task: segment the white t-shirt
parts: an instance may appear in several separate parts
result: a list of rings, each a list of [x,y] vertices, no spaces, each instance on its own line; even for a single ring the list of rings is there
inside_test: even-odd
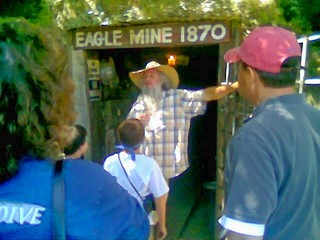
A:
[[[156,161],[152,158],[141,154],[136,154],[136,159],[134,162],[131,158],[131,155],[126,153],[127,152],[121,151],[119,155],[123,166],[125,169],[129,177],[131,182],[143,198],[151,193],[152,193],[155,198],[161,197],[169,191],[169,188],[164,178],[160,168]],[[131,185],[119,162],[118,153],[116,153],[107,157],[104,161],[104,169],[112,175],[116,177],[117,181],[122,187],[128,191],[128,193],[135,197],[139,202],[142,206],[142,201],[141,199]]]

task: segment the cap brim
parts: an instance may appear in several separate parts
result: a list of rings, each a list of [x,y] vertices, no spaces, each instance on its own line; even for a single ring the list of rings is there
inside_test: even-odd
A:
[[[224,60],[229,63],[233,63],[239,61],[241,59],[239,53],[240,47],[236,47],[238,48],[234,48],[227,51],[224,55]]]

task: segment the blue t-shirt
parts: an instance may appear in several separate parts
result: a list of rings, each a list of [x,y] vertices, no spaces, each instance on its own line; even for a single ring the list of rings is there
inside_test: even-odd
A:
[[[89,161],[81,160],[67,160],[64,162],[65,172],[65,188],[66,194],[65,201],[66,209],[65,213],[66,217],[67,239],[122,239],[148,239],[149,235],[149,222],[147,216],[134,197],[128,194],[121,186],[117,184],[116,179],[108,173],[99,165]],[[0,239],[52,239],[52,187],[53,165],[51,161],[39,161],[32,159],[26,159],[21,162],[20,169],[18,175],[6,182],[0,185]]]
[[[304,102],[304,95],[293,94],[270,99],[255,109],[251,117],[235,135],[229,145],[227,150],[225,171],[226,201],[224,215],[229,218],[248,223],[261,224],[265,225],[264,239],[288,239],[293,240],[312,239],[319,239],[320,235],[320,142],[320,111]]]

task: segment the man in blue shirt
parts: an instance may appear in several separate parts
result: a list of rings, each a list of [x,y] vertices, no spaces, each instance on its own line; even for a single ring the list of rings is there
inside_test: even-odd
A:
[[[224,235],[228,240],[246,239],[256,240],[261,239],[269,240],[280,239],[300,240],[305,239],[318,239],[320,235],[320,171],[320,111],[305,102],[305,96],[295,93],[294,87],[300,65],[301,49],[293,33],[282,28],[271,26],[267,26],[254,29],[243,42],[240,47],[229,50],[225,55],[225,60],[230,63],[238,62],[239,66],[238,78],[240,95],[257,107],[233,137],[227,149],[224,182],[225,180],[225,206],[223,215],[218,222],[225,228]]]

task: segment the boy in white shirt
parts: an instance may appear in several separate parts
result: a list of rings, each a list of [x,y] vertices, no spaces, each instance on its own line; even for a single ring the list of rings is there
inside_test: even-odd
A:
[[[147,195],[152,194],[155,201],[156,212],[158,216],[156,239],[164,239],[167,234],[166,227],[166,203],[167,201],[169,188],[164,178],[160,168],[156,161],[152,158],[140,153],[139,150],[140,144],[143,143],[145,135],[145,130],[142,122],[137,119],[127,119],[121,123],[117,130],[119,140],[122,145],[117,147],[123,150],[122,151],[107,157],[104,162],[104,169],[117,178],[117,182],[139,201],[142,207],[143,205],[143,200]],[[150,224],[153,226],[155,219],[151,216],[155,214],[149,214]]]

